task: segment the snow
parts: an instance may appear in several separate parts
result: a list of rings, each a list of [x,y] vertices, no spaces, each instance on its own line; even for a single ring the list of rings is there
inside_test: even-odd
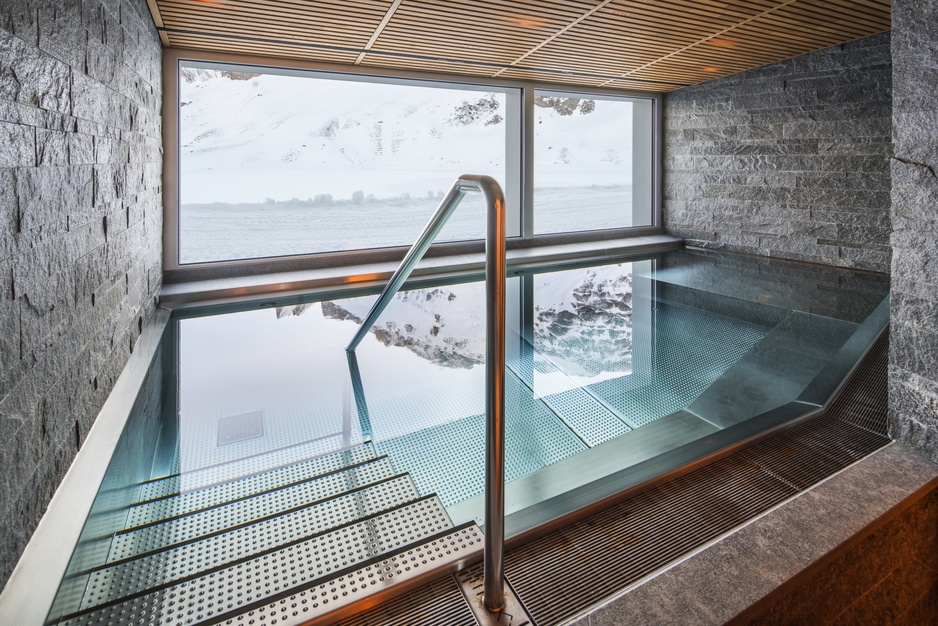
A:
[[[182,79],[180,89],[181,203],[248,203],[332,195],[334,199],[350,199],[357,190],[377,198],[398,197],[405,193],[417,198],[446,191],[454,179],[464,173],[489,174],[504,182],[505,124],[459,123],[452,120],[458,108],[466,101],[494,97],[504,110],[505,95],[463,90],[357,82],[264,74],[245,80],[231,80],[223,71],[197,70],[191,83]]]
[[[488,174],[506,183],[506,94],[477,90],[374,83],[268,74],[236,74],[215,70],[184,68],[180,82],[180,260],[184,263],[370,248],[411,243],[454,180],[464,173]],[[631,225],[631,103],[596,100],[593,111],[562,116],[552,108],[537,107],[535,170],[536,231],[558,232],[576,228],[602,228]],[[481,200],[469,196],[440,236],[440,241],[482,238],[485,228]],[[512,224],[510,234],[520,234],[520,224]]]

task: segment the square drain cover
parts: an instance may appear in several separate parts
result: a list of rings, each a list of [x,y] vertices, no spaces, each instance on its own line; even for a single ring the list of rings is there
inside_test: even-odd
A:
[[[263,411],[254,411],[218,419],[217,425],[217,446],[221,446],[265,436],[264,435]]]

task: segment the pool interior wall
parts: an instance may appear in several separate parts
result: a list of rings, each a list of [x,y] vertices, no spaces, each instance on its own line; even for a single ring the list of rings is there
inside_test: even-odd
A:
[[[189,311],[170,324],[157,363],[123,436],[52,613],[66,614],[80,604],[89,569],[108,558],[110,536],[129,521],[121,503],[147,489],[146,479],[169,475],[182,493],[344,449],[353,455],[364,446],[386,455],[395,472],[409,472],[421,493],[438,493],[455,521],[479,518],[484,446],[481,341],[485,338],[479,282],[430,285],[401,293],[356,353],[357,372],[351,371],[343,348],[374,297],[368,295],[212,316],[209,309]],[[687,249],[650,258],[519,271],[509,278],[509,299],[516,307],[509,320],[506,384],[508,481],[534,486],[547,497],[579,484],[568,477],[545,487],[553,467],[569,467],[582,452],[618,454],[631,442],[640,447],[651,432],[658,432],[657,449],[667,452],[797,400],[883,304],[889,280],[882,275]],[[507,507],[512,514],[536,501],[528,494]],[[618,470],[642,459],[623,454]]]

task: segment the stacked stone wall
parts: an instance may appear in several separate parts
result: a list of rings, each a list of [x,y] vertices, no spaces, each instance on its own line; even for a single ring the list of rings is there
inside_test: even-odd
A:
[[[893,38],[892,42],[894,95],[893,130],[895,157],[892,164],[892,207],[893,245],[891,302],[890,407],[892,436],[910,444],[938,463],[938,94],[938,0],[895,0],[893,4]]]
[[[888,32],[676,91],[665,96],[664,177],[663,222],[667,231],[695,245],[886,272],[890,262],[891,59]]]
[[[162,233],[161,44],[144,0],[1,0],[0,5],[0,460],[0,586],[4,584],[127,360],[153,308],[161,280],[161,237]]]

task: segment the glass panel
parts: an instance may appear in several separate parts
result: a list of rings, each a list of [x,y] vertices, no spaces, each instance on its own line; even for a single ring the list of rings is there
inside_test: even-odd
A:
[[[534,189],[534,234],[542,234],[648,225],[652,224],[651,184],[652,180],[651,118],[651,101],[600,97],[593,95],[535,91]]]
[[[275,74],[265,68],[227,67],[201,63],[181,66],[179,80],[179,262],[189,263],[371,248],[411,244],[457,176],[469,173],[491,175],[507,188],[515,184],[506,180],[506,140],[512,108],[520,102],[517,90],[409,81],[379,82],[372,78],[294,72]],[[470,194],[442,232],[439,241],[483,239],[485,218],[482,197]],[[520,223],[509,224],[509,235],[519,235]]]

